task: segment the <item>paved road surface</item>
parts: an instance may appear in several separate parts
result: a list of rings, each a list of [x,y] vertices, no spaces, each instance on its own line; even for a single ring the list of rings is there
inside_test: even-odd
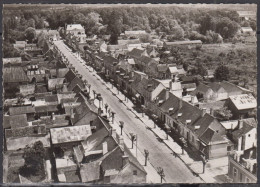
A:
[[[202,181],[197,177],[195,177],[182,161],[174,157],[171,150],[164,144],[158,141],[155,136],[150,130],[146,129],[144,125],[140,120],[135,118],[134,114],[128,110],[123,104],[119,102],[117,98],[111,94],[111,92],[106,89],[106,86],[101,83],[83,64],[78,61],[74,55],[67,49],[65,44],[61,41],[55,41],[54,43],[68,59],[70,63],[72,63],[75,68],[91,85],[91,90],[95,89],[94,90],[101,94],[104,100],[104,103],[107,103],[112,110],[116,113],[115,118],[116,121],[124,121],[124,132],[129,133],[133,132],[133,133],[137,134],[138,140],[138,149],[142,150],[146,149],[149,150],[149,161],[156,167],[163,167],[165,175],[165,179],[167,183],[201,183]]]

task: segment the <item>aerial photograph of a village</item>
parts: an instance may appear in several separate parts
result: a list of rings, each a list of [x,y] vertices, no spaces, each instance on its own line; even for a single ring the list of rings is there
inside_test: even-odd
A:
[[[35,184],[70,183],[71,187],[77,184],[116,184],[207,183],[257,183],[257,177],[257,19],[257,4],[25,4],[4,4],[2,24],[2,65],[3,105],[2,109],[3,153],[3,183],[24,185]]]

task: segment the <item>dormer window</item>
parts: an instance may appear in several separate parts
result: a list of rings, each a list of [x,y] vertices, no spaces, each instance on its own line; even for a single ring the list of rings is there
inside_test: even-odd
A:
[[[181,117],[182,115],[182,113],[178,113],[178,117]]]
[[[159,104],[162,104],[163,102],[163,100],[161,100],[160,99]]]
[[[191,120],[186,120],[186,124],[190,124],[191,122]]]
[[[200,127],[201,126],[197,125],[195,126],[195,130],[199,129]]]

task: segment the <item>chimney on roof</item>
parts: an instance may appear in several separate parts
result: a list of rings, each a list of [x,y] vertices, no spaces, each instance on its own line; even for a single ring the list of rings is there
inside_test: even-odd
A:
[[[203,118],[206,113],[207,109],[205,108],[203,108],[202,111],[202,116]]]
[[[252,159],[253,151],[254,150],[250,150],[249,155],[249,159]]]
[[[254,164],[252,163],[250,163],[249,169],[251,173],[253,172],[253,168]]]
[[[120,148],[124,150],[124,140],[123,136],[119,136],[118,142],[120,147],[122,147]]]
[[[183,88],[182,96],[187,96],[187,88]]]
[[[172,90],[172,82],[173,84],[172,80],[170,80],[169,85],[169,89]]]
[[[166,88],[166,94],[165,92],[166,96],[165,94],[165,99],[166,101],[169,97],[169,93],[170,89],[168,88]]]
[[[236,152],[236,161],[239,162],[240,162],[240,159],[241,153]]]
[[[108,151],[108,147],[107,142],[103,142],[102,145],[103,155],[107,153]]]
[[[170,81],[175,82],[176,78],[176,75],[172,75],[172,80]]]
[[[68,83],[63,83],[62,91],[65,92],[69,91],[68,90],[67,87]]]
[[[212,108],[210,108],[210,115],[214,117],[214,109]]]
[[[115,139],[116,137],[116,129],[112,128],[110,128],[110,136],[114,137]]]
[[[195,102],[195,97],[193,96],[191,96],[191,104],[194,104]]]
[[[73,119],[74,119],[74,115],[75,115],[72,107],[70,110],[70,116],[71,114],[70,118]]]
[[[239,129],[243,128],[243,120],[241,119],[239,119],[238,124]]]
[[[182,99],[179,99],[179,109],[183,108],[182,107],[182,103],[183,105],[182,101],[183,103]]]
[[[122,158],[122,168],[126,166],[129,162],[129,157],[127,155],[123,155]]]
[[[54,112],[52,112],[51,117],[52,120],[55,120],[55,117]]]

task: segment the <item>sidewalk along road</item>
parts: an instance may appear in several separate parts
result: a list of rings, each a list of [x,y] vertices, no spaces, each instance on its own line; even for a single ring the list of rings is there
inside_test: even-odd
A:
[[[158,140],[155,135],[142,124],[142,123],[131,111],[127,110],[126,106],[121,103],[117,98],[108,91],[106,86],[101,83],[83,64],[79,62],[75,55],[74,55],[67,49],[62,41],[55,41],[54,43],[63,54],[67,57],[69,61],[82,76],[86,80],[92,85],[90,90],[94,90],[99,93],[100,93],[104,100],[115,113],[115,121],[124,121],[124,130],[127,134],[132,133],[137,134],[138,140],[138,146],[139,150],[147,149],[149,152],[149,160],[151,164],[155,167],[160,167],[164,169],[165,177],[165,181],[168,183],[202,183],[201,179],[193,175],[192,173],[187,167],[180,159],[173,156],[172,152],[160,139]]]

